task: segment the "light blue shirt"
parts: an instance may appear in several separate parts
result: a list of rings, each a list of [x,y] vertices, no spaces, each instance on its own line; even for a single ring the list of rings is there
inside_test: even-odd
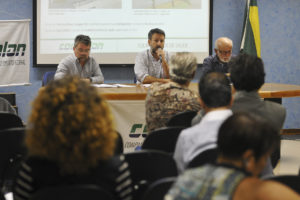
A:
[[[221,125],[228,117],[232,115],[232,112],[229,108],[224,110],[218,110],[209,112],[205,114],[201,121],[197,124],[189,128],[183,130],[180,134],[177,141],[175,149],[174,158],[176,162],[179,173],[183,172],[186,167],[191,160],[202,152],[209,149],[216,148],[217,137],[219,129]]]
[[[147,50],[146,50],[137,54],[135,62],[134,70],[137,81],[137,83],[142,83],[144,80],[146,76],[151,76],[157,78],[167,78],[165,77],[164,77],[164,73],[161,60],[156,60],[153,56],[150,51],[150,49],[149,49]],[[167,63],[169,63],[169,53],[165,51],[165,58]]]
[[[80,64],[78,59],[75,55],[74,53],[61,60],[61,61],[58,66],[54,77],[55,80],[60,79],[67,75],[72,75],[72,76],[76,75],[82,78],[91,78],[93,84],[94,83],[102,83],[104,82],[104,78],[102,74],[101,70],[98,64],[95,60],[95,59],[89,56],[88,60],[86,62],[83,67]]]

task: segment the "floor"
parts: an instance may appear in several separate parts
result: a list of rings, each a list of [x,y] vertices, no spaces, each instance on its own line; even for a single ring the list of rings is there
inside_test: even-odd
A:
[[[274,170],[274,174],[277,175],[282,175],[291,174],[296,175],[299,173],[300,163],[300,141],[299,136],[296,138],[292,136],[287,136],[282,140],[281,141],[281,157],[280,162],[279,162]]]

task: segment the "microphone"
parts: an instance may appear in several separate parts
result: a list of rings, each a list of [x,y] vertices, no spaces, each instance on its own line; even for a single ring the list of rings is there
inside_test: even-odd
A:
[[[158,47],[156,52],[161,51],[162,51],[162,48],[159,47],[159,49]],[[162,63],[162,55],[158,55],[159,57],[159,59]]]

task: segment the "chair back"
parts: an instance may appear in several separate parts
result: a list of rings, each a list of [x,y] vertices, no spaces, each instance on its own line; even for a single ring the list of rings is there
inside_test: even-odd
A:
[[[278,176],[273,176],[265,178],[265,180],[271,180],[279,182],[289,187],[299,194],[300,194],[300,176],[298,175],[280,175]]]
[[[135,75],[134,77],[134,80],[133,81],[135,85],[137,83],[137,79]]]
[[[117,135],[116,144],[115,148],[114,155],[118,155],[122,154],[124,150],[123,145],[123,140],[121,135],[117,130]]]
[[[155,150],[141,150],[136,152],[125,153],[125,158],[128,163],[131,174],[131,178],[133,182],[133,185],[135,189],[134,194],[135,199],[140,199],[147,188],[151,183],[159,179],[167,177],[172,177],[177,176],[177,167],[175,162],[173,158],[170,154],[163,152]]]
[[[184,111],[186,112],[182,112],[175,115],[168,121],[167,126],[170,127],[176,126],[189,127],[191,126],[192,119],[197,115],[197,112],[195,111]]]
[[[204,151],[192,159],[190,163],[188,164],[187,168],[193,168],[198,167],[205,164],[210,163],[215,163],[217,158],[217,148],[212,148],[214,149],[209,149]]]
[[[173,154],[174,153],[177,140],[180,133],[184,128],[185,127],[162,127],[164,128],[157,129],[149,133],[145,139],[142,145],[142,149],[153,149],[162,151]]]
[[[43,76],[42,81],[42,86],[46,86],[50,81],[54,80],[54,76],[56,72],[57,71],[50,71],[46,72]]]
[[[3,193],[2,192],[1,190],[0,193],[0,200],[6,200],[6,199]]]
[[[158,180],[152,183],[148,188],[144,194],[142,200],[163,200],[165,195],[169,190],[177,178],[178,177],[167,177]]]
[[[17,114],[10,113],[0,112],[0,130],[11,128],[22,127],[24,127],[24,125],[22,121],[19,116],[15,115]]]
[[[85,185],[59,185],[59,186],[43,188],[34,193],[31,199],[32,200],[69,200],[67,199],[74,200],[81,200],[85,199],[90,200],[114,200],[113,195],[109,193],[109,192],[97,185],[91,185],[87,184]]]
[[[24,145],[23,146],[23,141],[25,134],[25,128],[12,128],[10,129],[1,130],[0,133],[0,178],[1,182],[0,183],[2,187],[4,185],[9,188],[11,185],[12,181],[16,174],[20,163],[22,158],[26,153],[26,149]]]

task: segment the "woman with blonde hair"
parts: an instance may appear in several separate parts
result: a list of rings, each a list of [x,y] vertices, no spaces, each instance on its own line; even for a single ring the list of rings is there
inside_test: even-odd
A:
[[[116,199],[131,199],[131,181],[128,169],[127,164],[124,160],[124,156],[113,156],[117,134],[114,129],[112,117],[107,104],[96,89],[77,77],[65,77],[64,79],[53,81],[40,91],[33,103],[33,107],[29,120],[25,143],[28,150],[28,158],[22,163],[14,188],[14,199],[29,199],[34,192],[41,188],[48,186],[54,186],[62,184],[96,184],[109,191],[115,195]]]

